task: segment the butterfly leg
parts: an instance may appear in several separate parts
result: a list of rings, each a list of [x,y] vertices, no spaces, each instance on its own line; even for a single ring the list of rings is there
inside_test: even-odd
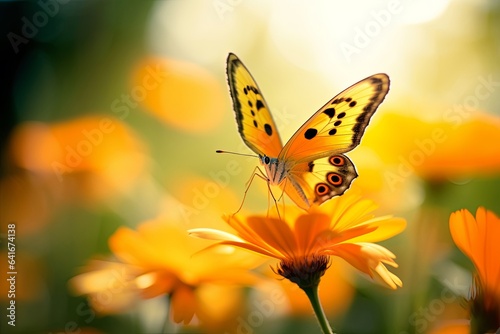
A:
[[[268,189],[268,206],[267,215],[269,218],[270,200],[270,196],[273,199],[277,214],[279,219],[281,220],[281,217],[278,205],[278,202],[281,200],[282,196],[282,194],[277,200],[273,193],[271,188],[271,184],[269,180],[266,177]]]
[[[242,208],[251,185],[255,177],[256,176],[260,178],[265,181],[266,181],[268,188],[268,195],[271,194],[271,196],[275,204],[277,213],[280,219],[280,215],[278,206],[278,202],[275,197],[271,189],[270,185],[270,181],[263,170],[256,166],[253,171],[251,176],[247,182],[246,183],[246,188],[244,194],[243,199],[237,211],[233,213],[233,216],[237,214]],[[269,204],[268,206],[268,216],[269,214]],[[281,194],[280,199],[282,196]]]
[[[233,213],[233,216],[237,214],[242,208],[251,185],[252,184],[255,177],[256,176],[257,176],[267,182],[269,182],[268,178],[265,175],[261,169],[257,166],[256,166],[253,171],[251,176],[247,182],[246,183],[246,190],[245,188],[243,199],[237,211]]]

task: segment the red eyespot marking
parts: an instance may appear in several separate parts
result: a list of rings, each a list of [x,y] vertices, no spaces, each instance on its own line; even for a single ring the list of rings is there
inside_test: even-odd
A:
[[[338,167],[343,166],[345,163],[345,159],[343,157],[339,156],[331,156],[329,159],[330,164],[331,164]]]
[[[329,173],[328,173],[326,178],[328,182],[334,186],[339,186],[341,185],[343,181],[342,177],[338,174],[333,172]]]
[[[328,185],[323,183],[320,183],[315,186],[315,192],[317,196],[323,196],[329,193],[330,189]]]

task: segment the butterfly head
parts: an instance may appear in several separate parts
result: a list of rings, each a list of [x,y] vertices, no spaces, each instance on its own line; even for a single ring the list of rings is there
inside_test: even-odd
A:
[[[264,166],[270,183],[277,185],[281,183],[285,179],[286,175],[286,165],[281,161],[277,158],[272,158],[266,155],[259,155],[260,164]]]

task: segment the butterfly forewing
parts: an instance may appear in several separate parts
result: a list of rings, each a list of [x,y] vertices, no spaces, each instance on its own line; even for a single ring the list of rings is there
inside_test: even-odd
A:
[[[283,160],[292,159],[298,162],[315,160],[316,159],[350,151],[359,144],[365,129],[369,122],[371,117],[385,97],[389,89],[389,77],[385,74],[375,74],[351,86],[333,98],[312,116],[293,136],[284,147],[278,158]]]
[[[227,75],[239,132],[246,145],[259,155],[266,155],[272,157],[277,157],[282,149],[282,144],[276,127],[260,89],[255,81],[247,69],[235,54],[230,53],[227,59]]]

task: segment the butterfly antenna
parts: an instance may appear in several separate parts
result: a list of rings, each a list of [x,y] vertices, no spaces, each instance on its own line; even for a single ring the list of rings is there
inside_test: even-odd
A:
[[[244,156],[254,157],[258,157],[259,156],[248,154],[246,154],[234,152],[221,150],[216,150],[216,153],[224,153],[237,155]]]

